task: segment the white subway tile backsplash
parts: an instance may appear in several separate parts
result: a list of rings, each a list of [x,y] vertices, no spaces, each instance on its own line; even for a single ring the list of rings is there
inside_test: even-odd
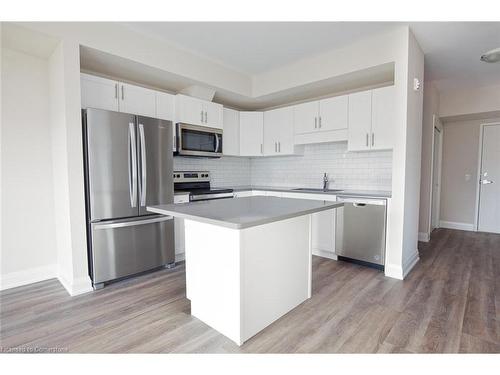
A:
[[[338,188],[358,190],[391,190],[392,164],[392,151],[347,152],[347,142],[333,143],[306,145],[303,156],[293,156],[253,158],[223,157],[219,159],[205,159],[174,157],[174,170],[207,170],[211,172],[213,186],[232,186],[257,185],[283,187],[321,187],[323,173],[327,173],[330,181],[330,188]]]

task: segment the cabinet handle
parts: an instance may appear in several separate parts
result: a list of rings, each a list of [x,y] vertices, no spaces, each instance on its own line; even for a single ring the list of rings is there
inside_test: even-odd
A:
[[[319,128],[321,128],[322,119],[320,115],[319,118]]]
[[[369,133],[366,133],[366,147],[369,147]]]
[[[118,99],[118,85],[119,84],[115,83],[115,98]]]
[[[374,146],[374,133],[372,133],[372,146]]]
[[[315,117],[314,123],[314,127],[316,130],[317,126],[317,117]]]
[[[203,123],[204,122],[203,119],[203,109],[200,113],[201,117],[201,122]]]
[[[122,85],[121,88],[122,100],[124,100],[124,85]]]
[[[275,152],[277,152],[277,142],[275,142]]]
[[[205,123],[208,123],[207,117],[208,119],[207,112],[208,111],[205,111]]]
[[[260,149],[260,153],[263,154],[263,145],[261,142]]]
[[[278,142],[278,152],[281,152],[280,142]]]

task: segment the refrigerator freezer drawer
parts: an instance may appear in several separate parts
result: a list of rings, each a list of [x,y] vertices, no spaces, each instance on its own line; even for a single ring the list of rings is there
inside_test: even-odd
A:
[[[174,248],[174,226],[172,217],[162,216],[138,218],[108,222],[93,223],[91,227],[92,233],[92,251],[93,283],[98,284],[152,269],[166,264],[173,263],[175,259]]]

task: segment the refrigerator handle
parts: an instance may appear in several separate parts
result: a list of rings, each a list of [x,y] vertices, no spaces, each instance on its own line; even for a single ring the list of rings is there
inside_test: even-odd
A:
[[[141,178],[140,201],[140,205],[145,207],[146,203],[147,172],[146,167],[146,150],[145,141],[144,128],[143,124],[139,124],[140,149],[141,155]]]
[[[128,149],[129,155],[128,159],[129,167],[129,187],[130,199],[131,207],[136,207],[137,197],[137,162],[136,143],[135,130],[134,123],[129,123],[129,137],[128,141],[129,145]]]

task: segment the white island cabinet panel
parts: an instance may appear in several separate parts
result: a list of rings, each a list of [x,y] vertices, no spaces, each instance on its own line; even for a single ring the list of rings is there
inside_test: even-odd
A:
[[[311,296],[311,260],[309,230],[310,226],[310,214],[299,217],[240,230],[232,229],[186,219],[186,295],[191,301],[191,314],[226,336],[240,346],[247,340]],[[217,259],[217,272],[206,264],[212,264]],[[281,266],[286,258],[286,267]]]

